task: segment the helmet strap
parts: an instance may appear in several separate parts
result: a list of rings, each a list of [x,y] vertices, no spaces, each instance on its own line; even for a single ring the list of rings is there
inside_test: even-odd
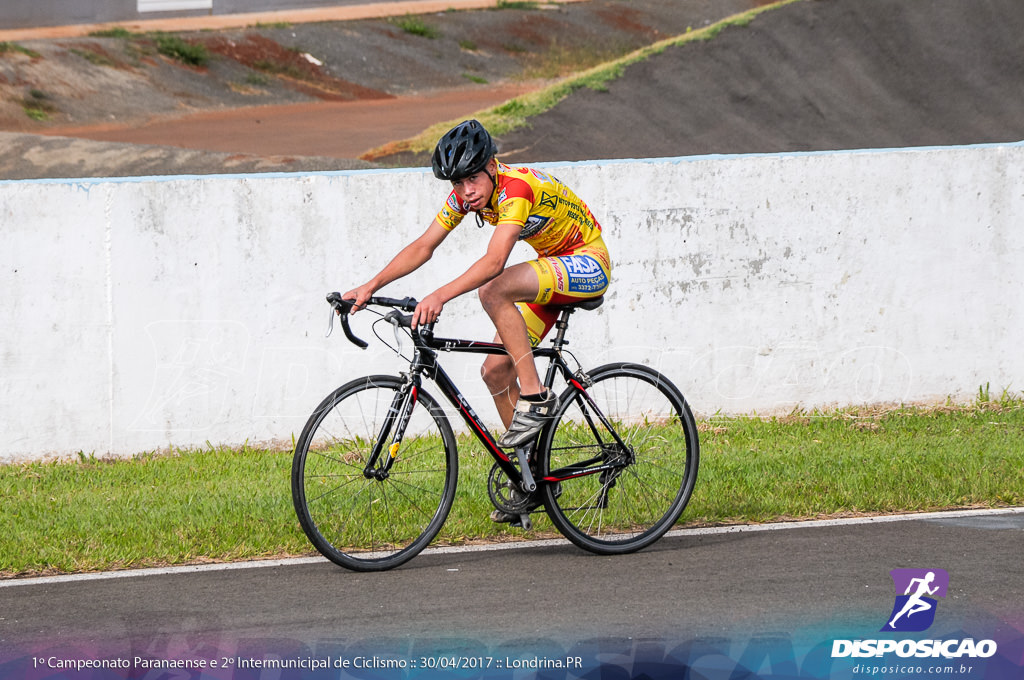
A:
[[[496,172],[493,176],[490,172],[488,172],[485,165],[484,172],[492,182],[492,188],[488,202],[486,207],[490,207],[491,199],[492,201],[497,187],[496,178]],[[475,212],[478,229],[484,227],[484,221],[479,211]]]

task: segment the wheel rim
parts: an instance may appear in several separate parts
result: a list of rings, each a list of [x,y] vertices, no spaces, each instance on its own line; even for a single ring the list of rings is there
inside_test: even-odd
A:
[[[568,399],[561,409],[554,429],[549,433],[550,451],[547,472],[598,459],[605,463],[629,463],[606,472],[581,476],[562,482],[560,495],[552,504],[552,519],[569,538],[583,547],[601,552],[622,552],[640,548],[657,539],[675,522],[689,498],[695,474],[696,457],[688,431],[688,410],[673,388],[662,386],[650,375],[620,371],[598,376],[587,390],[601,411],[614,425],[622,440],[618,441],[601,425],[595,434],[583,414],[590,411],[579,398]]]
[[[436,535],[448,512],[454,492],[454,476],[446,451],[451,435],[441,430],[435,417],[439,410],[434,401],[422,392],[396,456],[394,465],[387,476],[382,479],[364,476],[364,468],[391,407],[397,385],[368,383],[364,387],[345,395],[329,406],[303,439],[304,454],[301,467],[301,520],[315,546],[332,560],[357,569],[361,563],[398,563],[417,553]],[[385,445],[382,456],[390,455]]]

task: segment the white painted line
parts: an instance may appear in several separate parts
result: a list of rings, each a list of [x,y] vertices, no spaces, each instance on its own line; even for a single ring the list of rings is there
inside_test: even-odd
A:
[[[1024,507],[940,511],[936,512],[842,518],[822,520],[813,520],[771,523],[767,524],[737,525],[691,529],[684,529],[668,532],[666,536],[707,535],[745,532],[752,532],[848,525],[886,523],[915,520],[930,520],[995,515],[1018,514],[1024,513]]]
[[[1000,515],[1024,514],[1024,507],[1009,508],[941,511],[937,512],[784,522],[699,528],[680,529],[667,532],[666,537],[678,537],[798,529],[865,524],[870,524]],[[16,579],[0,579],[0,588],[11,587],[164,575],[176,575],[271,567],[285,567],[301,565],[327,563],[327,559],[320,557],[305,557],[208,564],[73,574]],[[531,540],[463,546],[442,546],[425,549],[422,554],[453,554],[544,547],[568,544],[566,538]]]

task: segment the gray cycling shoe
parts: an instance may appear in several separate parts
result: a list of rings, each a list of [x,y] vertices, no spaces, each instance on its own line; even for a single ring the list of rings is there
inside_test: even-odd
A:
[[[523,517],[528,515],[535,510],[543,505],[543,501],[539,492],[531,495],[528,501],[520,513],[513,513],[498,509],[493,510],[489,518],[496,523],[509,523],[512,527],[522,526]]]
[[[490,517],[491,521],[497,523],[510,523],[520,522],[521,514],[515,514],[496,509],[491,512]]]
[[[520,398],[517,402],[514,415],[508,431],[496,442],[501,448],[514,448],[526,444],[536,436],[552,416],[559,404],[558,398],[552,390],[547,390],[545,399],[540,402],[530,402]]]

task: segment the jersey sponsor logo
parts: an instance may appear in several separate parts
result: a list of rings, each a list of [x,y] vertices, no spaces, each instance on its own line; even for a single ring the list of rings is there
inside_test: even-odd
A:
[[[596,259],[588,255],[569,255],[555,258],[563,266],[554,268],[556,275],[556,287],[560,292],[577,293],[597,293],[605,289],[608,285],[608,279],[607,275]],[[564,280],[560,274],[563,267],[567,275],[568,281]]]
[[[571,275],[578,276],[590,276],[602,269],[599,264],[592,256],[577,255],[563,256],[561,259],[565,264],[567,270]]]
[[[447,204],[453,211],[461,213],[465,213],[465,211],[462,207],[461,203],[456,193],[452,192],[449,196]]]
[[[539,202],[539,206],[548,208],[552,210],[557,210],[557,198],[556,196],[545,191],[542,191],[541,198]]]
[[[518,240],[524,240],[538,234],[552,218],[538,215],[531,215],[527,219],[523,228],[518,236]]]
[[[550,183],[553,181],[549,176],[542,172],[535,169],[531,169],[530,171],[534,177],[541,181],[541,182]]]

